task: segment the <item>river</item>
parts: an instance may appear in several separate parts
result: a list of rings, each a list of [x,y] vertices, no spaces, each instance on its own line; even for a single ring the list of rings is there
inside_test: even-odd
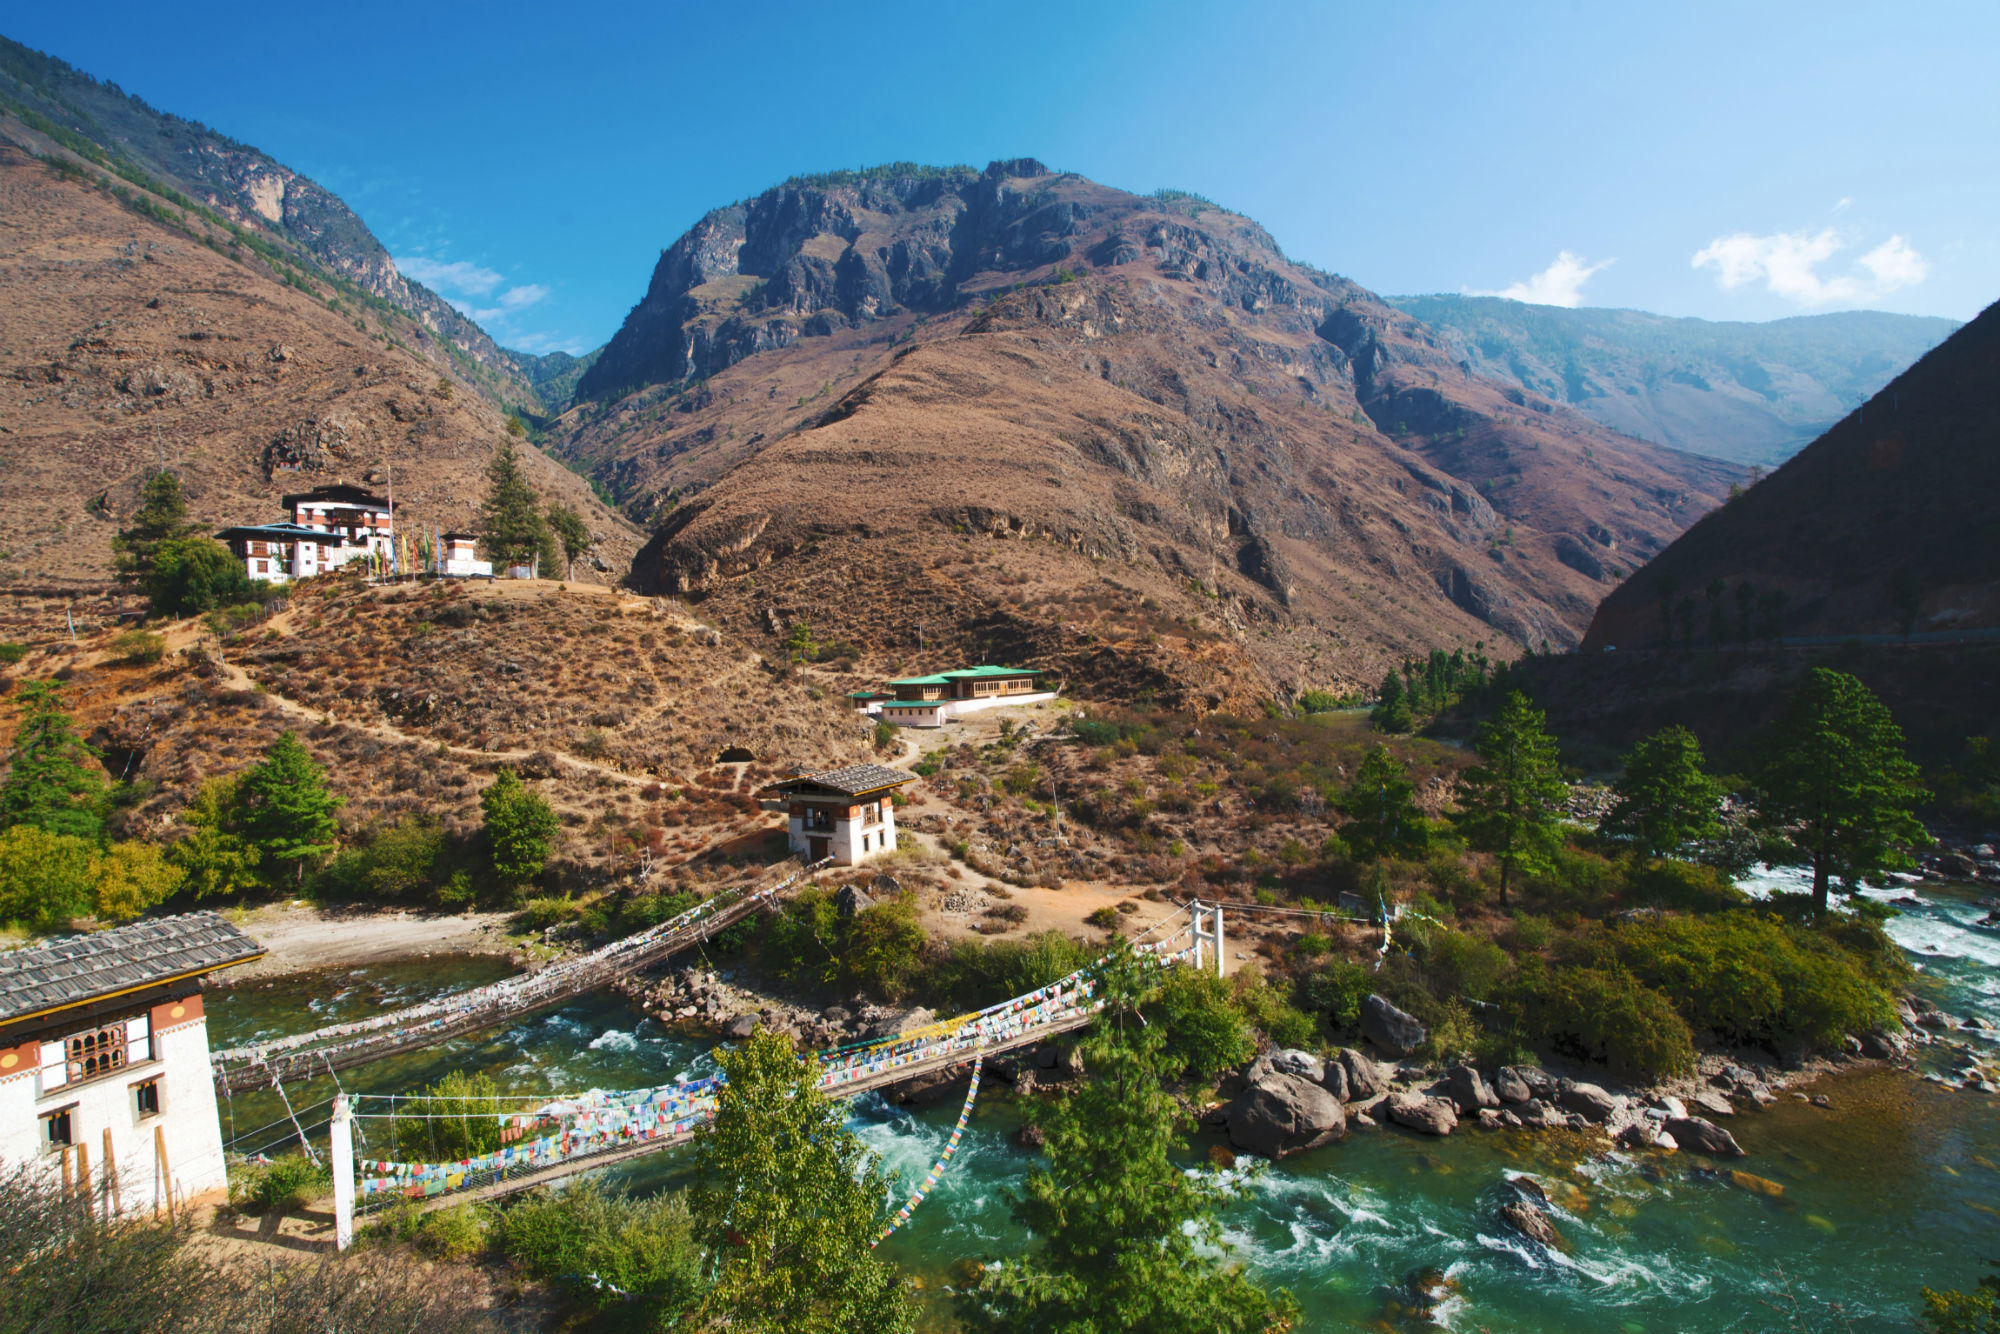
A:
[[[1739,1166],[1783,1188],[1781,1196],[1733,1183],[1691,1156],[1626,1155],[1566,1134],[1464,1130],[1440,1141],[1380,1130],[1246,1173],[1225,1225],[1237,1258],[1302,1301],[1305,1330],[1429,1328],[1403,1320],[1397,1290],[1415,1271],[1440,1271],[1453,1290],[1436,1315],[1447,1328],[1514,1334],[1666,1334],[1683,1331],[1910,1330],[1921,1285],[1970,1287],[2000,1247],[2000,1099],[1941,1088],[1900,1072],[1868,1067],[1826,1077],[1813,1088],[1832,1103],[1824,1109],[1787,1098],[1729,1123],[1749,1156]],[[409,1091],[453,1068],[490,1070],[509,1088],[530,1091],[639,1087],[710,1066],[705,1050],[670,1036],[612,996],[601,994],[488,1035],[341,1075],[349,1091]],[[1038,1156],[1013,1144],[1019,1117],[1006,1097],[984,1095],[946,1178],[885,1250],[921,1282],[927,1311],[942,1312],[960,1262],[1006,1254],[1024,1242],[1008,1216],[1005,1194]],[[313,974],[210,992],[210,1042],[222,1045],[311,1027],[489,980],[508,971],[499,961],[452,958]],[[1976,1012],[2000,1025],[2000,933],[1972,925],[1984,911],[1966,887],[1927,884],[1888,929],[1919,969],[1921,989],[1953,1015]],[[957,1115],[956,1103],[912,1112],[870,1096],[854,1105],[852,1127],[908,1184],[927,1172]],[[1508,1176],[1524,1172],[1542,1183],[1571,1252],[1554,1256],[1523,1245],[1493,1221]],[[241,1132],[284,1116],[271,1094],[237,1097],[224,1113]],[[634,1189],[673,1183],[678,1165],[670,1154],[622,1172]],[[333,1091],[327,1079],[290,1092],[301,1109]],[[1781,872],[1745,883],[1753,892],[1796,883]]]

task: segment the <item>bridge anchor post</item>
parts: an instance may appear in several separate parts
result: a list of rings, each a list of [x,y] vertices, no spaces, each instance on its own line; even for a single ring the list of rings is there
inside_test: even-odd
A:
[[[337,1251],[345,1252],[353,1244],[353,1214],[355,1179],[353,1149],[353,1125],[348,1096],[342,1092],[334,1098],[329,1131],[329,1157],[333,1181],[335,1217],[335,1242]]]

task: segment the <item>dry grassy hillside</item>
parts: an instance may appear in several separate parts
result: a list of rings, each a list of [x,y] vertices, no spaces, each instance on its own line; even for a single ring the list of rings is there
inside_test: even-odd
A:
[[[236,258],[140,213],[85,176],[57,170],[0,141],[0,468],[0,578],[33,581],[104,576],[110,570],[110,543],[149,469],[168,465],[181,471],[196,520],[217,525],[277,520],[281,494],[337,481],[382,486],[393,476],[400,522],[415,528],[466,526],[476,520],[484,469],[505,432],[494,408],[332,295],[281,284],[247,252]],[[611,581],[623,573],[638,542],[630,522],[598,503],[584,482],[538,453],[527,451],[530,476],[541,492],[583,512],[598,542],[587,576]]]

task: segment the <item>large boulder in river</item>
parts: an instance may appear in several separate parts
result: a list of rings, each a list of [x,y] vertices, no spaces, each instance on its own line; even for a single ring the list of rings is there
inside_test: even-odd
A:
[[[1528,1239],[1552,1250],[1567,1250],[1566,1243],[1547,1214],[1534,1204],[1524,1200],[1506,1203],[1498,1211],[1499,1222]]]
[[[1392,1094],[1387,1100],[1386,1109],[1389,1118],[1398,1124],[1421,1133],[1440,1136],[1447,1135],[1456,1127],[1458,1118],[1453,1104],[1448,1099],[1411,1093]]]
[[[1270,1055],[1270,1067],[1274,1072],[1293,1075],[1310,1083],[1321,1084],[1324,1078],[1324,1067],[1320,1058],[1312,1053],[1299,1049],[1282,1049]]]
[[[1509,1104],[1523,1104],[1529,1102],[1534,1096],[1529,1084],[1513,1066],[1503,1066],[1496,1073],[1493,1083],[1494,1091],[1501,1102]]]
[[[1243,1091],[1228,1110],[1228,1132],[1231,1143],[1236,1149],[1274,1160],[1335,1141],[1346,1133],[1346,1117],[1340,1101],[1325,1089],[1296,1075],[1273,1071]]]
[[[1721,1157],[1740,1157],[1746,1155],[1728,1131],[1703,1118],[1692,1116],[1668,1119],[1663,1128],[1683,1150]]]
[[[1408,1055],[1423,1046],[1427,1038],[1426,1030],[1421,1022],[1380,995],[1371,993],[1364,1001],[1361,1009],[1360,1024],[1363,1034],[1380,1049],[1390,1056],[1399,1058]]]
[[[1385,1083],[1374,1062],[1360,1051],[1350,1048],[1342,1048],[1338,1054],[1336,1065],[1344,1073],[1346,1088],[1342,1101],[1360,1102],[1377,1096],[1384,1091]],[[1330,1068],[1327,1086],[1332,1087]]]
[[[1480,1110],[1499,1107],[1500,1099],[1476,1068],[1462,1063],[1449,1069],[1444,1078],[1442,1092],[1450,1099],[1461,1116],[1476,1115]]]
[[[1611,1117],[1623,1104],[1624,1100],[1593,1083],[1564,1080],[1557,1097],[1561,1106],[1582,1115],[1591,1122],[1602,1123]]]

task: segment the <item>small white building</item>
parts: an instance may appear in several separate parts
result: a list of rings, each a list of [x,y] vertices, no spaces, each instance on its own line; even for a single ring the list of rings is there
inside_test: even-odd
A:
[[[332,485],[283,496],[282,503],[292,514],[294,524],[337,536],[340,548],[354,554],[342,556],[342,561],[372,554],[383,559],[386,568],[393,568],[396,560],[393,504],[388,498],[372,494],[363,488],[345,485]]]
[[[263,948],[214,912],[203,912],[136,923],[0,954],[0,1165],[39,1164],[52,1178],[70,1181],[113,1209],[137,1215],[227,1189],[227,1176],[202,1003],[202,979],[207,973],[262,957]]]
[[[861,700],[862,691],[850,697],[861,701],[857,706],[901,727],[938,728],[953,718],[994,707],[1045,702],[1058,697],[1040,681],[1047,673],[1041,669],[982,665],[930,675],[892,680],[893,697],[882,697],[871,692],[866,700]]]
[[[448,532],[441,535],[433,572],[442,576],[462,578],[472,577],[491,578],[493,574],[491,561],[479,559],[477,555],[477,535],[463,532]]]
[[[916,776],[889,767],[870,763],[791,777],[768,786],[763,793],[788,814],[789,849],[815,863],[829,858],[837,865],[857,865],[895,850],[898,842],[893,803],[894,794]]]

